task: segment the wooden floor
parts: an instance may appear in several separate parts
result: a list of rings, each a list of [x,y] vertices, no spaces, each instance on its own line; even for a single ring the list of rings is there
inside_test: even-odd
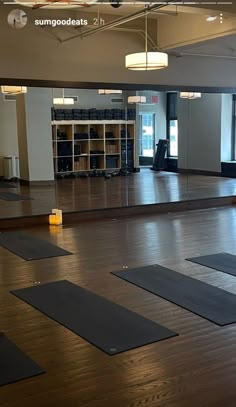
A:
[[[0,310],[1,330],[48,372],[43,375],[0,388],[0,407],[168,407],[235,407],[236,391],[235,383],[236,371],[236,324],[220,327],[179,307],[111,275],[111,271],[118,270],[125,266],[141,266],[157,262],[185,274],[236,294],[236,277],[192,264],[183,259],[187,257],[224,251],[236,254],[236,208],[223,208],[176,214],[92,222],[52,229],[45,227],[30,229],[30,233],[48,240],[74,253],[74,256],[27,262],[0,247]],[[37,282],[43,283],[62,279],[67,279],[130,309],[179,333],[179,336],[111,357],[10,294],[9,290],[30,286]]]
[[[12,202],[4,201],[0,200],[0,218],[17,217],[30,215],[49,214],[52,208],[59,207],[65,212],[93,209],[121,207],[136,205],[143,205],[157,203],[182,201],[186,200],[227,196],[235,195],[236,186],[236,180],[227,178],[192,175],[187,175],[163,172],[157,173],[145,168],[141,172],[125,177],[116,177],[106,180],[102,177],[58,180],[54,186],[36,187],[29,187],[25,186],[11,190],[6,190],[33,197],[33,200]]]

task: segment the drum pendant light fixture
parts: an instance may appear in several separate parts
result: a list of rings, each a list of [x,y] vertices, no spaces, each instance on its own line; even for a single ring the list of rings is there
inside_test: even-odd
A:
[[[57,98],[53,98],[53,104],[56,105],[74,105],[75,102],[73,98],[69,97],[65,97],[64,92],[64,88],[63,91],[62,97]]]
[[[146,103],[146,96],[141,96],[137,95],[135,96],[129,96],[128,99],[128,103],[131,104],[139,104]]]
[[[122,90],[118,90],[104,89],[99,89],[98,92],[98,94],[103,95],[109,95],[118,94],[122,94]]]
[[[168,67],[168,54],[167,54],[163,52],[148,52],[147,37],[147,14],[146,12],[145,19],[145,52],[142,52],[130,54],[126,55],[125,60],[125,67],[130,70],[142,71],[162,69]]]
[[[1,91],[3,94],[12,95],[22,94],[27,93],[27,87],[19,86],[9,86],[3,85],[5,86],[1,86]]]
[[[201,93],[193,92],[180,92],[180,98],[192,100],[193,99],[197,99],[201,98]]]

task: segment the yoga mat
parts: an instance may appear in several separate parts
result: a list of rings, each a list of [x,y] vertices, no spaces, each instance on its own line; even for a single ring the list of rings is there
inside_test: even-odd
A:
[[[26,233],[19,231],[14,232],[10,232],[0,233],[0,246],[4,247],[18,256],[26,260],[35,260],[53,257],[63,256],[73,254],[65,250],[46,241]]]
[[[190,258],[186,259],[187,260],[194,263],[214,269],[231,275],[236,276],[236,256],[226,253],[219,253],[217,254],[209,255]]]
[[[26,355],[13,343],[3,334],[1,332],[0,337],[0,386],[12,383],[21,380],[45,373],[35,362]]]
[[[11,192],[0,192],[0,198],[1,200],[10,201],[17,201],[28,200],[32,200],[32,198],[28,196],[25,196]]]
[[[202,317],[221,326],[236,322],[236,296],[228,292],[195,279],[184,275],[159,265],[151,265],[145,267],[123,271],[113,272],[112,274],[165,299]]]
[[[16,188],[17,186],[17,185],[5,182],[0,181],[2,182],[0,182],[0,186],[1,190],[3,188]]]
[[[110,355],[112,355],[178,335],[169,329],[143,317],[133,312],[66,280],[59,281],[12,291],[13,294],[54,320],[105,352]]]

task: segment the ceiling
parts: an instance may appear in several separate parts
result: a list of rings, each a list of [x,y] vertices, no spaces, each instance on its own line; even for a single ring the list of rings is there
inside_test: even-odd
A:
[[[145,5],[145,0],[140,1],[132,0],[113,0],[115,2],[124,1],[119,8],[114,8],[110,3],[112,0],[53,0],[43,0],[39,1],[29,0],[12,0],[14,3],[32,8],[39,9],[52,8],[56,9],[60,8],[67,9],[74,8],[79,9],[83,8],[87,12],[95,12],[99,8],[101,12],[105,14],[124,15],[132,13],[142,9]],[[229,4],[229,1],[223,0],[217,4],[211,4],[214,2],[202,1],[195,5],[193,3],[189,8],[189,2],[186,1],[186,5],[182,6],[178,5],[173,5],[174,1],[170,1],[171,5],[163,5],[160,14],[171,13],[180,13],[203,14],[208,15],[210,11],[221,12],[227,13],[227,15],[236,13],[236,3]],[[147,5],[155,4],[155,0],[152,3],[148,2]],[[1,4],[5,2],[5,0],[0,0]],[[154,19],[155,15],[151,15]],[[162,3],[168,3],[168,1]]]
[[[162,5],[159,9],[154,12],[150,13],[148,18],[155,24],[149,28],[151,39],[153,40],[151,45],[155,44],[159,45],[159,39],[163,50],[176,51],[182,53],[189,53],[216,54],[228,56],[236,56],[236,2],[228,4],[223,0],[217,4],[208,4],[212,2],[202,0],[200,4],[179,6],[173,5]],[[118,8],[113,8],[111,4],[107,4],[110,0],[99,1],[93,0],[87,0],[85,4],[89,7],[79,7],[77,3],[84,4],[82,1],[62,0],[71,2],[68,7],[63,4],[64,10],[57,10],[60,0],[50,0],[55,1],[55,5],[50,4],[55,10],[48,10],[43,5],[47,0],[37,1],[37,8],[32,9],[35,3],[30,0],[14,1],[24,7],[28,2],[28,7],[24,10],[29,10],[27,14],[31,14],[35,17],[44,15],[50,17],[55,14],[55,18],[60,17],[73,17],[74,12],[77,17],[84,18],[88,15],[99,16],[104,19],[105,25],[110,22],[121,17],[124,18],[133,13],[143,10],[145,6],[143,2],[131,0],[124,0],[125,4]],[[55,29],[46,28],[58,38],[60,42],[67,42],[81,37],[81,29],[77,30],[63,27]],[[143,34],[140,30],[144,28],[144,23],[140,17],[130,23],[122,24],[113,29],[133,33],[138,27],[138,34]],[[217,20],[212,23],[206,23],[206,18],[211,15],[217,16]],[[90,29],[96,31],[96,27],[82,27],[83,32]],[[220,14],[222,12],[225,25],[220,25]],[[172,38],[165,40],[172,29]],[[70,10],[70,5],[76,6],[76,10]],[[163,38],[160,37],[163,31]],[[5,0],[0,0],[1,4]],[[139,39],[143,42],[143,37]],[[173,43],[173,38],[177,42]],[[6,7],[15,7],[13,6],[3,6]],[[235,34],[233,29],[235,25]]]
[[[210,40],[182,47],[176,48],[176,52],[177,51],[184,54],[191,54],[196,55],[198,54],[222,56],[228,57],[232,57],[236,58],[236,34],[233,35],[231,35]]]

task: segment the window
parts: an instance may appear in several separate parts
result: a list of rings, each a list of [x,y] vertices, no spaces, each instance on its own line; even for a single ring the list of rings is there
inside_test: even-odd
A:
[[[178,130],[177,109],[177,93],[168,93],[167,96],[167,137],[169,141],[168,152],[168,156],[171,157],[177,157],[178,155]]]
[[[236,96],[234,93],[233,98],[233,109],[232,126],[232,158],[235,162],[236,158]]]
[[[140,143],[140,148],[139,155],[145,157],[153,157],[154,153],[154,114],[150,113],[141,113],[141,122]]]
[[[169,138],[168,136],[169,142],[169,156],[173,157],[177,157],[178,155],[178,121],[176,120],[170,120],[169,123],[169,132],[168,130]]]

